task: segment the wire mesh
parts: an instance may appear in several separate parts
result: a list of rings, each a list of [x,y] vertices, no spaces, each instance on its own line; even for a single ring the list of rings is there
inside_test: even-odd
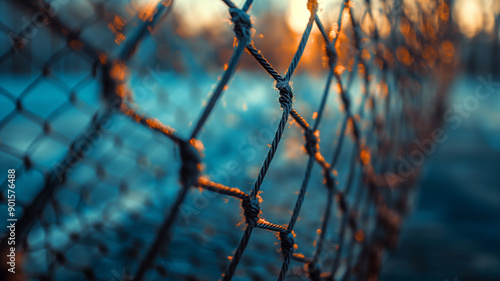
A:
[[[21,1],[3,1],[0,24],[1,44],[0,55],[2,113],[0,124],[1,166],[16,170],[16,237],[17,263],[15,280],[217,280],[272,280],[377,280],[385,250],[395,247],[404,215],[408,210],[419,168],[401,175],[398,159],[414,156],[415,139],[425,139],[440,122],[446,91],[455,67],[454,28],[449,1],[417,1],[409,10],[407,1],[344,1],[336,4],[337,17],[331,31],[323,25],[317,1],[307,1],[302,8],[310,16],[284,75],[279,74],[257,44],[256,31],[248,10],[261,2],[246,1],[240,6],[225,0],[235,37],[230,58],[204,106],[199,92],[205,90],[213,77],[202,77],[196,52],[181,42],[195,39],[175,34],[179,24],[173,1],[146,2],[136,1]],[[278,114],[275,100],[269,114],[220,108],[225,90],[243,97],[245,109],[256,94],[241,94],[247,86],[266,83],[275,87],[282,114]],[[307,82],[294,76],[315,27],[324,49],[314,55],[324,60],[322,82]],[[145,61],[153,56],[175,71],[193,75],[186,85],[176,76],[165,77]],[[257,63],[272,77],[267,80],[235,73],[240,60],[249,65]],[[1,205],[7,209],[7,175],[2,175]],[[239,114],[242,119],[232,131],[224,127]],[[243,139],[264,138],[247,147],[240,144]],[[170,32],[162,25],[170,17],[175,19]],[[298,113],[316,107],[310,119]],[[206,46],[196,49],[208,56],[214,50]],[[8,252],[7,237],[3,237],[2,253]],[[134,78],[152,87],[135,87]],[[222,170],[217,161],[228,163]],[[229,113],[217,116],[218,109]]]

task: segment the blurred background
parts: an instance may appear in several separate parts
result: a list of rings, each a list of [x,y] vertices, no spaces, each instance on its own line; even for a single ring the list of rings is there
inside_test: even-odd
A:
[[[176,129],[180,137],[187,137],[231,56],[236,43],[227,6],[219,0],[198,0],[166,1],[167,11],[158,19],[152,20],[160,1],[142,0],[119,1],[77,0],[21,1],[0,2],[0,168],[17,170],[17,217],[27,216],[30,226],[21,234],[27,238],[19,256],[21,272],[14,280],[130,280],[179,188],[178,175],[180,156],[173,143],[131,121],[123,114],[104,110],[106,102],[103,65],[127,53],[127,40],[136,37],[144,22],[159,21],[156,27],[150,27],[125,68],[110,72],[113,80],[127,80],[126,85],[141,111]],[[352,16],[358,20],[367,52],[360,54],[375,69],[376,48],[375,37],[395,49],[398,44],[396,33],[408,41],[413,29],[421,29],[444,42],[419,58],[395,51],[391,59],[409,72],[419,74],[422,65],[439,73],[442,62],[453,70],[434,77],[427,71],[419,82],[422,95],[446,95],[442,124],[434,124],[445,129],[446,140],[429,153],[419,175],[408,213],[404,219],[398,247],[384,257],[380,280],[497,280],[500,276],[500,188],[500,111],[500,0],[422,1],[351,1]],[[273,81],[246,52],[238,63],[238,69],[202,133],[204,172],[211,180],[247,191],[251,189],[281,114]],[[244,226],[239,201],[194,190],[173,234],[170,250],[161,252],[146,280],[218,280],[240,239]],[[279,72],[284,74],[297,48],[309,18],[306,0],[256,1],[250,10],[253,42]],[[261,210],[271,222],[284,225],[288,222],[307,160],[301,131],[294,124],[288,126],[279,152],[263,187]],[[294,108],[310,121],[315,119],[328,72],[324,41],[318,28],[314,26],[293,80]],[[254,234],[234,280],[273,280],[281,265],[278,242],[274,233],[262,231]],[[315,246],[321,215],[326,205],[321,176],[312,177],[296,234],[300,252],[310,253]],[[338,70],[347,81],[350,73],[357,73],[352,50],[348,48],[350,32],[339,31],[338,17],[348,22],[350,15],[341,11],[341,0],[319,1],[318,15],[331,38],[338,38]],[[332,93],[320,124],[322,152],[330,157],[340,134],[345,113],[337,86],[333,82]],[[366,88],[360,74],[348,83],[354,111],[365,109],[362,94],[368,88],[380,98],[385,90],[400,89],[398,72],[392,69],[392,81],[376,80]],[[419,19],[420,11],[449,23],[446,34],[439,34],[440,25]],[[339,163],[349,163],[355,142],[347,138]],[[297,263],[290,270],[289,280],[306,280],[303,266]],[[337,169],[339,187],[349,182],[346,164]],[[2,172],[2,208],[6,207],[6,173]],[[421,105],[422,120],[427,120],[424,113],[438,105],[423,101]],[[333,231],[326,236],[333,250],[340,237]],[[341,216],[336,210],[330,224],[335,228],[340,224]],[[367,116],[362,129],[370,130],[370,121]],[[72,154],[72,149],[81,146],[80,155]],[[332,263],[332,257],[326,257],[323,264]],[[312,173],[321,174],[321,168],[315,167]],[[1,213],[0,218],[5,221],[8,213]],[[362,184],[359,175],[354,185]],[[244,1],[235,1],[240,8]]]
[[[414,210],[405,223],[399,249],[392,254],[383,269],[382,280],[496,280],[500,274],[500,241],[496,238],[500,232],[499,220],[500,178],[495,172],[500,165],[498,110],[500,89],[499,84],[499,26],[498,1],[455,1],[455,14],[462,36],[460,62],[460,70],[450,90],[448,101],[448,108],[456,112],[468,102],[471,95],[483,90],[484,81],[492,81],[497,84],[489,90],[492,96],[465,111],[459,121],[445,123],[448,139],[442,144],[438,145],[436,152],[427,159],[419,184],[420,189]]]
[[[498,203],[500,180],[496,172],[500,163],[498,143],[499,134],[496,109],[499,102],[498,87],[492,93],[491,99],[483,102],[455,129],[451,125],[447,126],[447,140],[438,146],[434,154],[427,159],[419,183],[419,191],[414,209],[404,224],[402,237],[398,249],[388,259],[382,274],[384,280],[496,280],[500,274],[499,270],[500,260],[499,251],[500,244],[497,238],[500,231],[498,223],[500,212]],[[491,72],[475,72],[470,69],[457,79],[451,90],[450,105],[463,105],[465,98],[476,90],[481,83],[476,77],[487,77]],[[485,46],[491,46],[491,42],[486,41]]]

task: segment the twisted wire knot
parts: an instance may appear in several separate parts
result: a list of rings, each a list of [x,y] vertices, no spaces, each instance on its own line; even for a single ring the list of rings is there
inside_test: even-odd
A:
[[[231,16],[231,20],[234,24],[234,25],[233,29],[235,33],[237,38],[241,41],[244,40],[248,40],[251,36],[251,30],[252,26],[250,18],[247,13],[246,14],[243,10],[236,8],[231,8],[230,7],[229,12]]]
[[[292,232],[290,231],[282,231],[284,232],[279,232],[279,235],[281,243],[281,249],[284,256],[291,256],[293,252],[294,242],[294,237]]]
[[[312,156],[313,156],[318,152],[319,146],[319,140],[313,130],[308,129],[304,132],[304,136],[306,141],[305,148],[308,154]]]
[[[201,158],[200,153],[192,143],[187,141],[182,141],[179,145],[181,159],[182,163],[180,171],[180,179],[182,184],[188,186],[192,186],[197,182],[200,175],[201,169]]]
[[[331,67],[332,67],[335,65],[337,57],[337,53],[333,44],[332,43],[328,43],[327,45],[326,43],[326,52],[328,59],[328,61]]]
[[[282,109],[283,110],[288,109],[286,110],[291,110],[292,105],[293,101],[293,94],[291,86],[288,80],[280,79],[282,80],[277,81],[276,84],[276,89],[278,89],[280,94],[279,98],[279,102]]]
[[[308,0],[307,5],[308,10],[312,13],[315,13],[316,12],[318,7],[318,3],[317,0]]]
[[[242,205],[244,212],[245,220],[247,224],[255,225],[255,223],[259,220],[260,208],[259,202],[257,198],[253,198],[250,196],[246,196],[242,201]]]

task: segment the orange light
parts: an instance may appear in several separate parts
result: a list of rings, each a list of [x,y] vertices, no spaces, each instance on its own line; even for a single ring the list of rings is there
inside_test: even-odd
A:
[[[118,61],[114,62],[112,67],[110,73],[111,78],[121,81],[125,80],[126,77],[128,73],[127,68],[124,62],[122,61]]]
[[[199,152],[202,152],[204,150],[204,146],[201,140],[199,140],[192,138],[194,139],[190,139],[190,141],[189,141],[192,146],[196,148]]]
[[[364,60],[370,60],[371,56],[369,52],[365,49],[362,51],[362,55],[361,55]]]
[[[441,20],[446,21],[448,21],[450,12],[449,6],[445,3],[443,2],[441,6],[440,7],[440,13],[439,13]]]
[[[349,117],[347,123],[346,129],[345,131],[345,135],[350,135],[353,131],[354,126],[353,123],[352,117]]]
[[[99,56],[99,61],[102,63],[100,64],[105,64],[107,61],[107,55],[103,53],[102,52]]]
[[[370,151],[366,148],[365,148],[361,151],[360,156],[361,160],[365,165],[369,163],[370,161]]]
[[[363,241],[365,236],[363,230],[360,229],[356,232],[355,237],[356,241],[360,242]]]
[[[335,73],[338,74],[342,74],[344,72],[345,68],[345,67],[341,65],[337,65],[334,70],[335,70]],[[338,92],[340,92],[339,90]]]
[[[138,16],[141,20],[145,22],[148,21],[152,21],[154,16],[157,12],[157,7],[160,1],[156,0],[154,1],[147,1],[147,3],[145,3],[139,6],[137,10],[138,12]],[[170,1],[162,1],[164,6],[167,6],[168,2],[172,2]]]
[[[399,47],[397,50],[396,55],[398,60],[402,63],[407,66],[409,66],[411,65],[413,60],[407,48],[405,47]]]
[[[83,43],[81,41],[77,40],[71,40],[70,43],[70,47],[76,50],[80,50],[83,46]]]
[[[287,21],[288,25],[293,32],[297,34],[302,34],[310,17],[311,13],[308,9],[308,2],[311,1],[303,0],[290,0],[288,5],[287,16]],[[312,34],[320,32],[316,27],[312,30]]]
[[[335,39],[338,35],[339,34],[338,27],[337,23],[335,23],[334,25],[333,23],[332,29],[329,34],[330,38],[331,39]]]
[[[129,92],[125,84],[121,83],[117,85],[115,89],[117,96],[121,97],[122,98],[127,98],[125,97],[129,96]]]
[[[453,45],[450,41],[446,41],[442,43],[441,48],[443,56],[443,60],[447,63],[451,63],[453,60],[455,53],[455,49]]]
[[[378,85],[377,86],[379,94],[381,98],[386,98],[388,95],[389,90],[388,87],[387,83],[384,81],[380,81],[380,84]]]
[[[108,24],[108,28],[112,31],[115,36],[115,43],[120,44],[124,41],[126,37],[124,35],[122,32],[122,30],[126,22],[123,18],[117,15],[115,15],[112,22]]]

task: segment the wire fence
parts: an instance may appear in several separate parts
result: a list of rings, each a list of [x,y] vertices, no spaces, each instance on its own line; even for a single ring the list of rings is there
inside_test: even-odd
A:
[[[239,6],[229,0],[221,1],[227,6],[235,37],[232,54],[221,76],[187,135],[176,130],[143,107],[129,80],[141,62],[136,57],[142,43],[151,40],[160,49],[165,43],[155,31],[175,10],[174,1],[162,1],[140,6],[137,1],[34,1],[23,0],[2,2],[0,65],[2,71],[0,133],[1,166],[16,171],[16,234],[16,275],[11,275],[4,267],[5,280],[209,280],[217,279],[340,280],[377,280],[386,250],[395,247],[424,155],[414,142],[430,138],[440,123],[448,85],[453,77],[455,64],[454,27],[449,1],[342,1],[336,9],[337,21],[331,30],[323,25],[317,1],[307,0],[309,18],[298,46],[284,75],[278,72],[253,40],[255,32],[249,10],[254,1],[248,0]],[[244,56],[252,57],[272,79],[252,83],[274,83],[281,111],[268,148],[250,188],[237,188],[208,175],[204,149],[210,145],[222,148],[231,137],[213,133],[209,139],[202,137],[240,61]],[[308,89],[308,94],[320,97],[312,120],[300,114],[296,102],[302,95],[292,81],[314,28],[320,31],[324,54],[314,54],[325,58],[326,84]],[[281,145],[287,124],[297,124],[287,130],[302,133],[306,164],[274,161],[275,156],[290,149]],[[197,98],[187,92],[166,98],[159,92],[153,94],[160,109],[164,98],[173,103]],[[195,188],[222,196],[207,195],[211,205],[205,208],[192,206],[197,194]],[[2,174],[1,204],[7,211],[8,178]],[[184,120],[187,114],[198,111],[189,106],[189,113],[176,111],[160,112]],[[403,159],[412,159],[420,164],[401,171]],[[241,213],[245,221],[236,229],[222,224],[239,220]],[[5,235],[2,240],[2,256],[10,251]],[[340,115],[339,120],[325,117],[327,109]],[[231,197],[237,202],[220,205],[216,202]],[[325,186],[308,196],[308,187]],[[252,116],[247,120],[259,126],[259,116]],[[277,238],[260,234],[264,229],[276,234]],[[268,177],[274,168],[280,170],[281,175]],[[313,247],[299,247],[302,240],[306,246],[312,239]],[[335,108],[329,100],[337,99],[341,102]]]

